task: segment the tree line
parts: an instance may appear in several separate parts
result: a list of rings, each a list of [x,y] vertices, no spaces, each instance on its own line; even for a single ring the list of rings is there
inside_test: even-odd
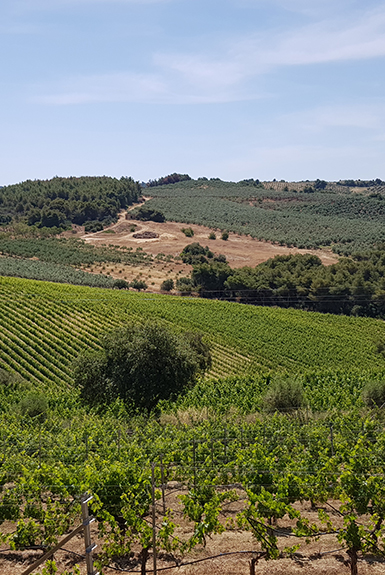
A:
[[[0,188],[0,224],[7,224],[14,221],[21,221],[26,223],[30,226],[53,228],[62,228],[72,224],[82,225],[93,222],[100,222],[101,228],[115,221],[119,212],[138,200],[141,195],[141,186],[130,177],[123,177],[119,179],[103,176],[101,177],[72,177],[66,178],[58,177],[48,180],[28,180],[24,182]]]
[[[358,254],[351,258],[343,258],[336,264],[325,266],[317,255],[309,254],[280,255],[270,259],[254,268],[248,266],[232,269],[223,256],[215,257],[208,249],[196,244],[191,244],[184,249],[181,255],[184,262],[192,264],[193,268],[189,277],[178,279],[176,287],[182,291],[197,291],[203,297],[224,299],[257,305],[288,307],[320,312],[358,316],[385,317],[385,246],[381,246],[369,252]]]

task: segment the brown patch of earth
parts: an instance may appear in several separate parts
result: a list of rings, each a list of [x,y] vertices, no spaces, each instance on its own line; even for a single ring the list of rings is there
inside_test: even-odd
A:
[[[338,257],[329,250],[312,250],[291,248],[257,240],[247,236],[230,233],[228,240],[220,240],[220,232],[216,232],[218,236],[216,240],[210,240],[209,235],[213,230],[204,226],[189,224],[195,235],[189,239],[181,230],[186,224],[174,222],[145,222],[134,220],[125,220],[123,215],[117,223],[106,230],[92,234],[81,235],[83,239],[88,243],[96,245],[103,243],[131,247],[135,250],[139,245],[145,251],[154,255],[161,253],[175,257],[179,255],[186,245],[193,242],[198,242],[202,245],[206,245],[216,254],[225,254],[231,267],[255,266],[277,255],[285,255],[297,253],[311,253],[317,255],[326,266],[338,261]],[[139,239],[134,237],[134,233],[139,232],[155,232],[159,237],[150,239]],[[130,232],[130,228],[133,224],[137,226],[134,232]]]
[[[312,250],[292,248],[254,239],[249,236],[244,236],[233,233],[229,233],[228,241],[220,239],[221,232],[200,225],[188,224],[194,232],[194,237],[186,237],[181,230],[186,224],[175,222],[144,222],[137,220],[125,220],[125,213],[121,213],[118,222],[107,229],[93,234],[84,234],[83,228],[74,229],[70,237],[80,237],[87,243],[94,245],[115,245],[127,247],[131,247],[134,251],[139,248],[155,257],[161,253],[165,256],[149,265],[139,266],[124,266],[117,264],[106,264],[102,266],[93,266],[92,273],[102,273],[110,275],[115,278],[122,278],[131,281],[135,278],[145,280],[151,291],[160,291],[160,285],[166,279],[171,278],[175,281],[180,275],[188,275],[192,268],[180,261],[179,256],[184,247],[193,242],[198,242],[204,246],[208,246],[216,255],[221,254],[225,255],[229,264],[233,268],[248,266],[253,267],[277,255],[300,254],[310,253],[318,256],[326,266],[338,262],[338,257],[329,250]],[[211,232],[217,233],[217,239],[208,239]],[[153,237],[134,237],[138,234],[143,235]]]
[[[187,224],[194,232],[194,237],[187,237],[181,230],[187,225],[179,222],[143,222],[139,220],[126,220],[126,212],[122,212],[117,223],[102,231],[91,234],[85,234],[83,226],[73,226],[72,231],[62,233],[63,237],[70,237],[81,238],[87,243],[94,245],[112,245],[130,247],[135,251],[139,248],[156,258],[153,262],[137,266],[130,265],[112,264],[95,265],[82,269],[92,273],[103,273],[117,279],[124,279],[129,282],[135,279],[144,280],[147,284],[149,291],[158,292],[163,281],[170,278],[175,282],[178,277],[190,274],[192,267],[181,262],[179,255],[185,246],[194,242],[198,242],[204,246],[208,246],[216,255],[221,254],[225,255],[229,264],[233,268],[248,266],[253,267],[277,255],[300,254],[306,254],[310,253],[318,256],[324,265],[330,265],[338,261],[338,257],[330,250],[311,250],[292,248],[258,240],[230,232],[228,240],[221,240],[221,231],[193,224]],[[211,232],[216,233],[218,239],[210,240],[209,236]],[[129,211],[137,206],[132,206]]]

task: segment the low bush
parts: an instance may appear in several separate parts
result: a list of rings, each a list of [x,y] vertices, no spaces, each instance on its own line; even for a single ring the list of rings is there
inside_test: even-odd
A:
[[[274,382],[272,382],[264,397],[264,404],[267,411],[272,412],[276,411],[283,412],[289,412],[300,409],[305,403],[304,393],[302,385],[298,381],[280,379]]]
[[[185,234],[186,237],[192,237],[194,236],[194,232],[192,228],[190,227],[188,228],[181,228],[181,232]]]
[[[130,287],[137,290],[138,291],[147,289],[147,284],[144,282],[146,281],[134,279],[129,285],[129,287]]]
[[[385,381],[371,381],[367,383],[362,392],[362,397],[364,402],[367,406],[372,408],[377,407],[381,407],[385,406]]]
[[[91,222],[86,222],[84,226],[84,229],[86,233],[94,233],[103,230],[103,224],[99,221],[89,221]]]
[[[27,417],[33,419],[38,422],[42,422],[46,420],[48,409],[48,404],[45,396],[37,394],[31,394],[26,396],[21,400],[20,405],[20,410],[23,417]]]
[[[172,291],[170,290],[174,289],[174,283],[173,279],[169,278],[169,279],[164,280],[161,285],[161,290],[164,291]]]
[[[113,284],[113,288],[116,289],[127,289],[130,287],[128,282],[122,279],[116,279]]]

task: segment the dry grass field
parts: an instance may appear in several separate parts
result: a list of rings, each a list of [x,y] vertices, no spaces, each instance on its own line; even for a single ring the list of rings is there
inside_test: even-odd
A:
[[[121,278],[130,281],[136,278],[146,282],[150,291],[158,292],[162,282],[166,279],[171,278],[175,281],[178,277],[189,274],[191,270],[191,266],[183,264],[178,256],[186,245],[193,242],[198,242],[204,246],[208,246],[216,255],[224,254],[232,268],[247,266],[253,267],[277,255],[285,255],[297,253],[313,253],[319,256],[325,265],[329,265],[338,261],[338,257],[329,250],[308,250],[288,247],[261,241],[245,236],[230,233],[228,240],[221,240],[221,232],[205,227],[192,224],[187,226],[176,222],[145,222],[134,220],[126,220],[124,212],[120,217],[118,222],[107,229],[93,234],[84,234],[83,228],[78,227],[75,234],[71,234],[72,237],[80,237],[88,243],[95,245],[114,245],[130,247],[134,250],[140,248],[147,253],[151,254],[155,259],[151,265],[133,266],[126,266],[119,264],[105,264],[101,266],[94,265],[91,271],[95,273],[103,273],[115,278]],[[134,238],[135,234],[144,232],[151,232],[158,237],[148,239]],[[184,227],[191,227],[194,232],[194,237],[188,237],[180,230]],[[216,235],[216,240],[209,239],[209,235],[213,230]]]

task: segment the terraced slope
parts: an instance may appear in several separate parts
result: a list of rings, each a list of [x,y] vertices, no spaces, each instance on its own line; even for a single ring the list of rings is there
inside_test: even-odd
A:
[[[178,329],[195,329],[203,331],[212,343],[213,361],[212,376],[222,376],[251,370],[268,369],[302,372],[310,368],[385,368],[385,359],[375,351],[378,339],[385,341],[385,323],[378,320],[327,315],[290,310],[254,307],[225,302],[99,289],[11,278],[0,278],[0,363],[36,384],[52,387],[72,385],[71,362],[80,353],[87,349],[97,349],[100,335],[133,319],[153,318],[172,324]]]

